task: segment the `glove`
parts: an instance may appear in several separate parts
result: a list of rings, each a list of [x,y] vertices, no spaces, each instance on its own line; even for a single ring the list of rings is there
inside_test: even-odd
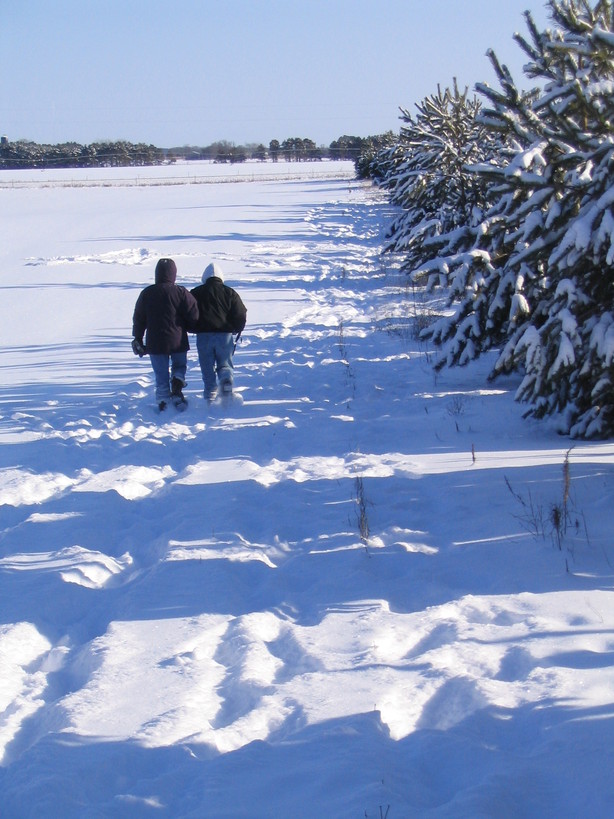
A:
[[[132,349],[135,355],[142,357],[146,355],[146,350],[141,341],[135,338],[133,338],[131,343]]]

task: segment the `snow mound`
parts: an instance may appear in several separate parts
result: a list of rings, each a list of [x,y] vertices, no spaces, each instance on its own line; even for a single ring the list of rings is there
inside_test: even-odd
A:
[[[118,558],[111,557],[98,551],[92,551],[76,545],[52,552],[38,552],[26,554],[17,554],[0,559],[0,567],[12,571],[57,572],[64,581],[92,589],[103,588],[115,577],[131,566],[133,562],[131,556],[127,553]]]

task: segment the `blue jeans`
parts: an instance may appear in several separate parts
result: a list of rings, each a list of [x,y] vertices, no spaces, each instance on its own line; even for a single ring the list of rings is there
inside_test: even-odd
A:
[[[202,376],[206,393],[211,394],[216,388],[216,372],[220,385],[227,383],[233,384],[233,365],[234,341],[231,333],[199,333],[196,337],[196,342]]]
[[[170,382],[172,378],[178,378],[184,386],[187,367],[187,352],[178,352],[170,355],[164,354],[150,354],[151,363],[155,378],[155,395],[157,401],[168,400],[171,394]],[[169,375],[169,359],[170,361],[170,378]]]

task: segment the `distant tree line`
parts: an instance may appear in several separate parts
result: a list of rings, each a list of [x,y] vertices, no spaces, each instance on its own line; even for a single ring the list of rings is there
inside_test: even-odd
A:
[[[225,141],[219,141],[203,147],[190,146],[173,147],[166,152],[169,161],[181,159],[200,160],[207,160],[219,162],[238,163],[249,160],[272,161],[316,161],[328,159],[357,161],[359,157],[368,155],[373,156],[382,148],[391,144],[395,138],[391,132],[382,135],[363,137],[344,135],[333,141],[328,146],[318,145],[311,139],[298,137],[287,138],[282,141],[275,139],[271,140],[267,146],[261,143],[238,145]]]
[[[160,165],[166,160],[164,151],[152,145],[130,143],[125,141],[107,142],[99,142],[87,145],[71,142],[54,145],[43,144],[22,140],[10,142],[4,137],[0,144],[0,168],[5,169],[38,168],[64,168]]]
[[[342,135],[327,146],[318,146],[309,138],[292,137],[281,141],[274,139],[270,141],[268,147],[261,143],[239,145],[223,140],[204,146],[188,145],[166,149],[141,143],[135,144],[124,141],[105,141],[84,145],[74,142],[52,145],[23,140],[11,142],[3,136],[0,146],[0,169],[29,168],[53,168],[106,167],[158,165],[179,160],[207,160],[222,163],[241,163],[248,160],[271,161],[315,161],[326,159],[356,160],[362,156],[373,156],[382,148],[394,141],[394,135],[390,132],[384,135],[364,137]]]

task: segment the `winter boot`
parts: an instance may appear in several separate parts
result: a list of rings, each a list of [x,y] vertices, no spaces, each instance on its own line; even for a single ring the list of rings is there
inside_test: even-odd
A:
[[[173,377],[171,384],[171,399],[175,407],[182,408],[187,404],[187,402],[183,394],[182,389],[185,385],[180,379]]]

